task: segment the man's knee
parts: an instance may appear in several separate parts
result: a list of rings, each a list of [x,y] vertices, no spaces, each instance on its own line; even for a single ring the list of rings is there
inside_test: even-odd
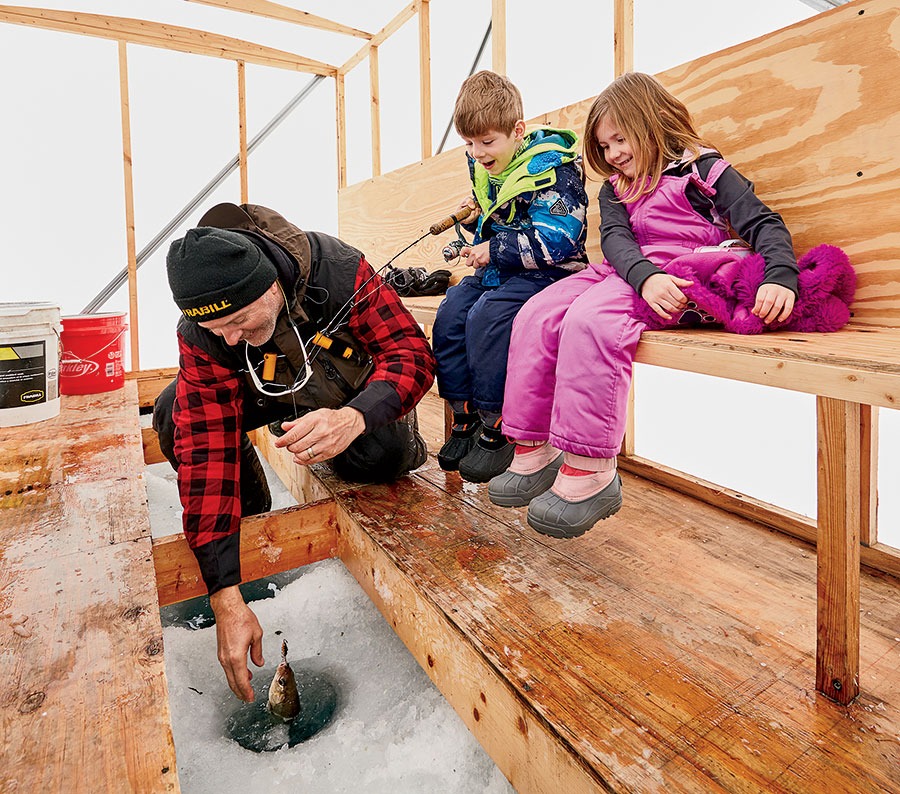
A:
[[[427,458],[427,446],[418,431],[416,414],[414,410],[397,421],[358,438],[345,451],[334,458],[332,464],[335,471],[342,479],[359,482],[391,482],[423,464]]]

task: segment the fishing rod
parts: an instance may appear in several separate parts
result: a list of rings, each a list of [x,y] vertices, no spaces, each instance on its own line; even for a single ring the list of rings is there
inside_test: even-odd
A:
[[[288,321],[293,326],[302,350],[306,375],[298,386],[299,375],[289,393],[293,402],[295,391],[305,385],[311,375],[310,366],[316,359],[320,351],[329,347],[331,342],[329,335],[335,333],[348,321],[356,298],[376,277],[389,268],[398,258],[429,236],[436,236],[455,226],[459,238],[443,249],[444,260],[449,261],[459,255],[459,249],[464,245],[468,245],[459,231],[459,224],[467,219],[474,210],[464,206],[440,221],[431,225],[427,231],[400,250],[383,265],[373,271],[371,275],[360,285],[338,310],[330,322],[324,328],[317,330],[304,344],[287,308],[287,298],[285,294],[285,305]],[[254,369],[249,359],[249,343],[245,341],[245,355],[249,372]],[[384,285],[391,283],[390,277],[382,280],[370,294],[372,295]],[[308,352],[311,346],[312,352]]]
[[[353,306],[353,302],[357,295],[377,276],[390,267],[395,260],[426,238],[431,235],[436,236],[455,226],[465,221],[473,211],[469,207],[463,207],[440,221],[431,225],[426,232],[398,252],[383,265],[374,271],[346,301],[332,320],[320,333],[326,335],[339,329],[348,318]],[[459,249],[468,243],[460,237],[442,250],[445,261],[449,261],[459,255]],[[448,257],[448,252],[452,249],[455,253]],[[390,283],[390,279],[386,279],[381,283]]]

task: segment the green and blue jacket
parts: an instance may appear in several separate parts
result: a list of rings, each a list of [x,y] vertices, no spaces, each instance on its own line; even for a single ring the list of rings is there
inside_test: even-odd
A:
[[[474,244],[490,240],[490,264],[483,270],[482,279],[486,286],[496,285],[510,276],[527,270],[557,268],[569,271],[582,270],[587,260],[585,249],[588,199],[584,186],[584,173],[577,149],[578,139],[575,132],[544,127],[527,133],[521,149],[499,177],[492,177],[472,156],[467,155],[474,196],[481,210],[478,221],[465,227],[475,234]]]

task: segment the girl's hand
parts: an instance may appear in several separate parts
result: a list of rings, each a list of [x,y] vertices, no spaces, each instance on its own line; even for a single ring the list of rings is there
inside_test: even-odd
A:
[[[795,301],[795,295],[791,290],[783,286],[775,284],[762,284],[757,291],[755,304],[752,310],[752,314],[764,320],[767,325],[776,320],[784,321],[791,315]]]
[[[460,253],[460,257],[465,260],[466,264],[474,268],[482,267],[488,265],[490,260],[490,241],[488,240],[473,246],[468,246],[461,249]]]
[[[668,320],[673,318],[670,312],[682,311],[686,307],[688,300],[680,288],[691,286],[694,282],[673,276],[667,273],[654,273],[645,280],[640,291],[641,296],[659,316]]]

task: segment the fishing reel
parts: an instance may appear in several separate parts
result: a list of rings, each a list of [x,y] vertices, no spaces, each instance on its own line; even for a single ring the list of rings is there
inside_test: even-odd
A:
[[[463,247],[470,245],[465,240],[460,237],[460,239],[450,241],[442,250],[442,254],[444,261],[448,263],[458,258]]]

